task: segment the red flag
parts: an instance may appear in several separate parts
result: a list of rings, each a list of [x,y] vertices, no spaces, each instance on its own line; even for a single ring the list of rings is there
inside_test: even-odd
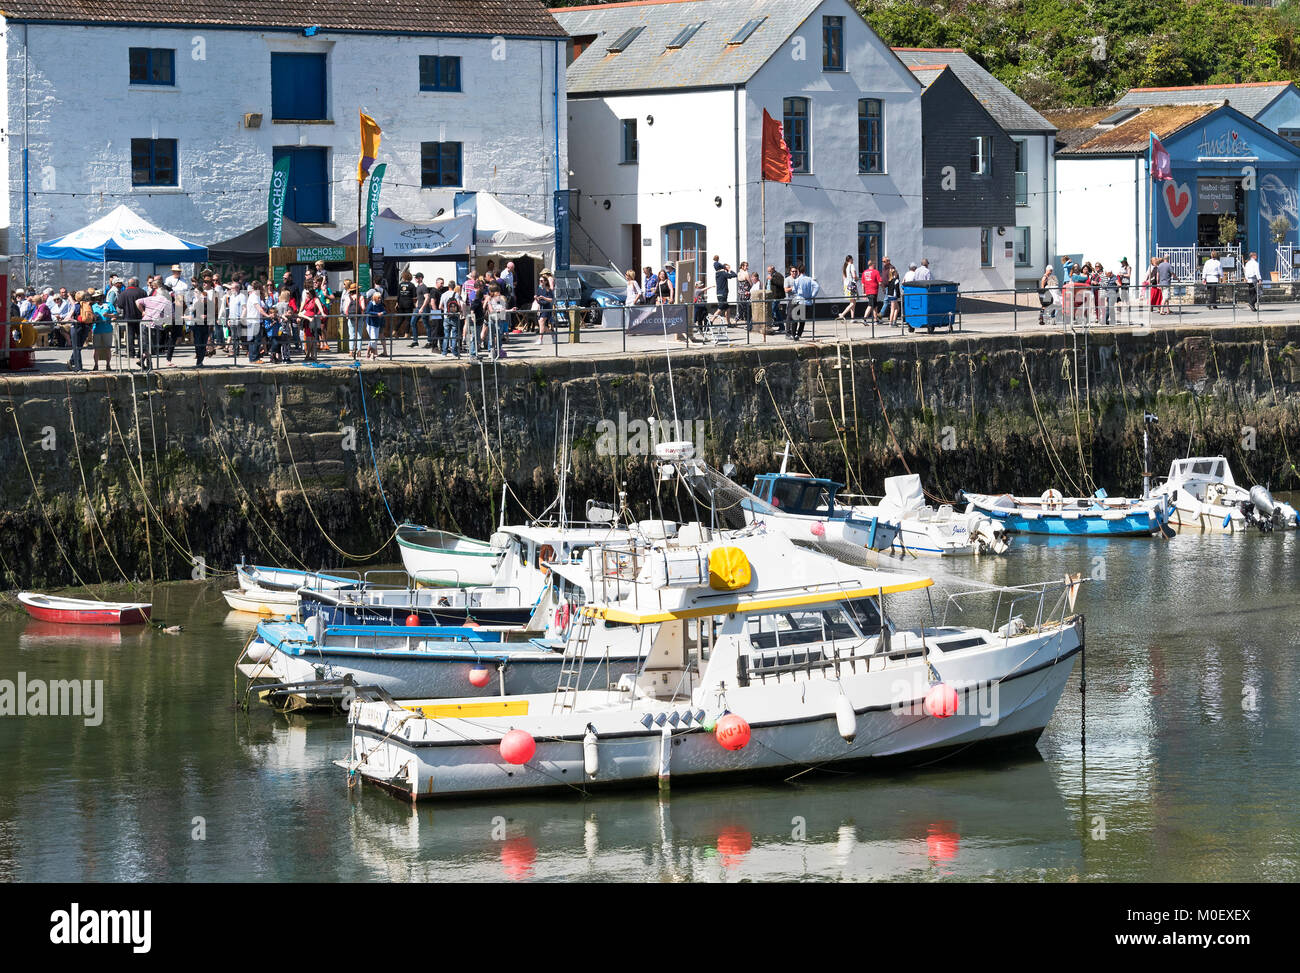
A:
[[[1168,152],[1154,133],[1150,131],[1151,147],[1151,176],[1154,181],[1172,180],[1171,158]]]
[[[764,109],[763,114],[762,159],[762,178],[768,180],[789,183],[792,178],[792,166],[790,152],[782,134],[782,125]]]

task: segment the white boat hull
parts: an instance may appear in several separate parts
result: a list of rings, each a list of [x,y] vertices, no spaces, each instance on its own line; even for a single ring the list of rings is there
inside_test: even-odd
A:
[[[748,745],[737,751],[724,749],[704,725],[718,713],[686,699],[674,704],[603,692],[585,693],[572,714],[552,716],[553,694],[528,698],[528,715],[462,720],[411,719],[408,711],[373,702],[355,701],[349,717],[355,729],[347,770],[411,800],[662,782],[799,771],[813,764],[842,766],[894,759],[932,760],[947,752],[974,747],[1032,743],[1048,723],[1071,672],[1079,646],[1075,628],[1067,625],[1054,636],[1012,640],[980,652],[937,660],[949,685],[967,687],[960,712],[943,720],[925,715],[919,703],[927,681],[920,661],[851,676],[844,667],[840,680],[784,680],[727,692],[729,709],[750,721],[752,736]],[[536,740],[536,753],[525,765],[506,764],[498,750],[503,735],[513,726],[530,732]],[[857,716],[854,740],[842,737],[835,707],[841,685]],[[583,736],[590,725],[597,734],[598,765],[595,775],[586,774]],[[672,715],[669,741],[654,718],[660,713]],[[992,671],[1002,674],[995,693],[979,675]],[[899,704],[899,683],[922,687]],[[990,708],[980,706],[981,693],[995,704]]]
[[[279,591],[255,588],[243,590],[229,590],[221,593],[232,610],[259,616],[297,616],[299,609],[299,597],[296,591]]]

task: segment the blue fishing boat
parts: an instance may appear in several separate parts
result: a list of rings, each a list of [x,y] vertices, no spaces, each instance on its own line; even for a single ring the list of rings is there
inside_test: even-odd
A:
[[[1091,498],[1065,498],[1058,490],[1050,489],[1037,498],[1015,496],[1008,494],[992,495],[963,492],[969,511],[977,511],[1002,523],[1008,532],[1059,536],[1104,537],[1148,536],[1164,530],[1169,515],[1167,505],[1161,497],[1142,500],[1110,498],[1101,489]]]
[[[326,626],[313,616],[304,623],[265,620],[258,624],[256,639],[246,648],[237,666],[241,674],[259,684],[256,694],[281,708],[334,708],[346,700],[348,687],[372,686],[397,698],[437,698],[554,692],[565,663],[565,637],[571,619],[559,619],[542,638],[464,626],[380,625]],[[639,642],[618,632],[607,656],[591,665],[586,675],[601,688],[638,669],[643,661]]]
[[[748,523],[761,523],[768,529],[782,533],[801,546],[813,547],[837,557],[839,552],[884,551],[896,543],[899,526],[878,516],[860,516],[849,507],[836,504],[836,494],[844,485],[835,481],[806,474],[780,472],[757,475],[749,492],[739,500]]]

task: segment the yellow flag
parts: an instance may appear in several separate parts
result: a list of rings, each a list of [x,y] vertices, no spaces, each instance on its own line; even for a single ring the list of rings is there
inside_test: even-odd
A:
[[[361,111],[360,116],[361,146],[361,153],[358,164],[357,174],[358,182],[363,183],[377,158],[381,139],[381,129],[373,118]]]

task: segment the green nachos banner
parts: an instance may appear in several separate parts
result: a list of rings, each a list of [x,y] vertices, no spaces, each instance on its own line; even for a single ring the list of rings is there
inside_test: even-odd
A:
[[[268,201],[268,219],[267,223],[268,241],[268,249],[281,246],[285,203],[288,189],[291,158],[287,156],[275,164],[271,180]]]
[[[373,243],[374,223],[378,216],[378,210],[382,179],[386,171],[386,163],[382,163],[374,167],[370,175],[370,183],[367,207],[366,232],[366,247],[369,248]]]

